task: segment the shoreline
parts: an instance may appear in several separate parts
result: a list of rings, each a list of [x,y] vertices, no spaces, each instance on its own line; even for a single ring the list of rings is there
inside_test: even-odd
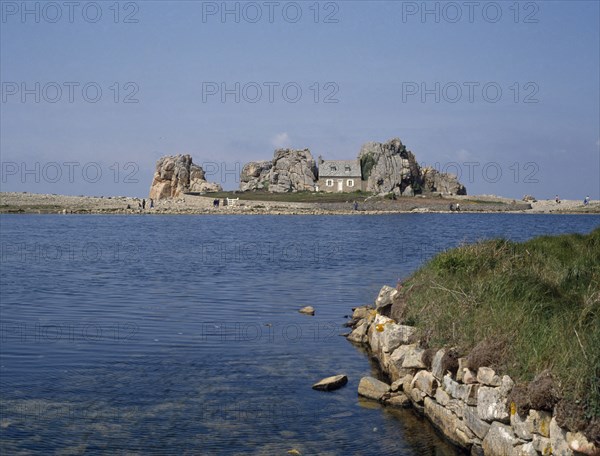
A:
[[[349,342],[365,351],[369,359],[377,365],[380,378],[362,377],[358,387],[358,395],[387,407],[409,409],[428,420],[439,432],[444,439],[471,456],[536,456],[551,455],[574,456],[579,455],[600,456],[600,449],[581,432],[573,432],[558,423],[556,410],[528,408],[524,412],[513,401],[513,393],[519,385],[511,377],[484,366],[470,366],[469,357],[459,357],[453,348],[445,347],[431,351],[420,347],[420,330],[388,316],[398,290],[384,285],[373,304],[354,308],[348,327],[352,330],[346,337]]]
[[[92,215],[284,215],[382,215],[428,213],[451,214],[464,213],[589,215],[600,215],[600,201],[593,201],[586,208],[580,201],[566,200],[559,204],[548,200],[527,203],[490,195],[456,196],[424,196],[398,199],[393,201],[382,198],[367,200],[359,203],[359,209],[354,211],[351,200],[356,196],[349,194],[347,202],[296,202],[241,199],[233,206],[225,206],[213,207],[214,198],[209,195],[201,196],[187,195],[177,198],[165,199],[156,201],[153,208],[142,209],[138,207],[142,199],[133,197],[73,196],[50,194],[4,192],[0,194],[0,214],[69,214]],[[448,210],[449,204],[461,203],[461,211],[452,211]]]

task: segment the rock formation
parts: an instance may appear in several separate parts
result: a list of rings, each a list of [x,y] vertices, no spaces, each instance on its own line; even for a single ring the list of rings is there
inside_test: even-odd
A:
[[[448,173],[442,173],[431,167],[422,168],[422,183],[423,191],[430,192],[435,192],[460,195],[466,195],[466,188],[460,183],[455,175]]]
[[[250,162],[243,167],[240,178],[240,190],[267,190],[271,192],[282,192],[313,191],[317,177],[317,171],[316,164],[309,150],[277,149],[272,161]]]
[[[358,156],[361,167],[362,179],[367,182],[366,191],[381,195],[392,193],[398,196],[411,196],[425,192],[436,192],[450,194],[466,195],[466,189],[454,175],[439,172],[432,168],[420,168],[413,153],[406,148],[397,137],[385,143],[370,142],[363,145]],[[273,192],[313,191],[319,175],[316,164],[309,150],[277,149],[272,161],[249,162],[243,167],[240,178],[240,191],[265,190]]]
[[[395,138],[385,143],[370,142],[363,145],[358,156],[360,161],[364,180],[367,180],[367,191],[379,194],[392,192],[400,196],[408,189],[407,196],[413,196],[415,188],[420,188],[420,169],[412,152],[408,151],[399,139]]]
[[[249,190],[266,190],[269,188],[270,178],[269,174],[273,164],[271,161],[261,161],[259,162],[249,162],[242,168],[240,179],[240,188],[242,191]]]
[[[200,166],[193,164],[192,159],[190,155],[177,155],[175,156],[164,156],[157,160],[156,169],[150,190],[149,197],[156,200],[181,196],[182,194],[190,192],[207,192],[222,191],[221,185],[206,181],[204,170]]]

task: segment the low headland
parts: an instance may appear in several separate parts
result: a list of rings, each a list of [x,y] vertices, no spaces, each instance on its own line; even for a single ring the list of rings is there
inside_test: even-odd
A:
[[[450,210],[450,204],[455,209],[458,203],[461,212],[490,213],[544,213],[567,214],[600,214],[600,201],[593,200],[586,206],[581,201],[565,200],[558,204],[553,200],[521,201],[490,195],[421,195],[409,197],[378,196],[366,192],[344,193],[319,193],[315,192],[271,193],[263,191],[231,192],[184,194],[178,197],[154,200],[151,208],[149,198],[140,198],[121,196],[69,196],[65,195],[6,192],[0,193],[0,213],[37,214],[120,214],[128,215],[153,214],[178,214],[245,215],[259,214],[268,215],[328,215],[332,214],[369,215],[420,212],[457,213]],[[231,205],[223,206],[227,198],[236,201]],[[219,206],[215,206],[214,201],[219,199]],[[145,208],[140,207],[145,199]]]
[[[499,239],[464,246],[438,254],[408,279],[395,287],[383,286],[373,306],[356,308],[349,326],[353,328],[347,339],[365,347],[381,368],[380,379],[362,378],[358,394],[392,406],[408,406],[425,415],[450,441],[475,455],[600,455],[600,260],[600,227],[587,235],[542,236],[520,244]]]
[[[208,182],[208,172],[194,162],[190,154],[164,155],[157,162],[147,198],[66,196],[53,194],[13,193],[0,193],[0,213],[156,214],[246,214],[298,215],[359,214],[370,215],[415,212],[501,212],[534,213],[600,213],[600,201],[577,201],[539,200],[528,194],[519,200],[491,195],[467,196],[467,189],[454,174],[442,172],[432,167],[420,165],[415,156],[397,137],[385,142],[368,142],[363,145],[355,159],[345,160],[325,160],[320,156],[315,161],[309,149],[276,149],[271,160],[252,161],[244,164],[239,176],[239,189],[235,191],[224,191],[218,182]]]

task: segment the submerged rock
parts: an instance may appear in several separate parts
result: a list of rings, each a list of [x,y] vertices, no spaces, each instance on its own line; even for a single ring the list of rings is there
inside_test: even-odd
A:
[[[409,398],[403,393],[395,393],[383,402],[388,406],[400,408],[405,408],[409,407],[411,403]]]
[[[340,388],[347,384],[348,380],[346,375],[340,374],[342,375],[337,375],[328,377],[321,380],[313,385],[312,386],[313,389],[321,391],[332,391]]]

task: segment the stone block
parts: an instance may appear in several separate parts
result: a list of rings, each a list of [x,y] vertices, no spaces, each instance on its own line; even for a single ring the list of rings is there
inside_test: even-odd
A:
[[[550,436],[550,423],[553,415],[549,412],[545,411],[530,410],[528,417],[528,422],[530,426],[530,432],[540,435],[547,438]]]
[[[483,447],[485,455],[502,456],[513,456],[515,447],[522,443],[515,435],[510,427],[510,426],[505,425],[498,422],[493,422],[483,442]]]
[[[402,365],[403,368],[423,369],[426,367],[423,362],[422,357],[425,350],[412,344],[412,348],[406,351]]]
[[[551,420],[549,428],[550,442],[552,450],[552,454],[556,456],[572,456],[573,452],[570,447],[567,441],[567,432],[563,429],[556,423],[556,419],[553,417]]]
[[[488,367],[480,367],[477,372],[477,381],[483,385],[492,386],[496,387],[501,386],[502,382],[501,378],[498,376],[494,370]]]
[[[465,407],[463,420],[464,419],[465,423],[473,432],[477,437],[483,440],[486,436],[490,428],[490,424],[480,419],[478,415],[476,407]]]
[[[533,436],[531,422],[529,416],[523,417],[517,413],[513,413],[511,408],[510,419],[510,423],[513,430],[518,437],[525,440],[532,440]]]
[[[429,372],[425,370],[420,370],[414,377],[412,381],[412,386],[418,388],[423,392],[432,398],[434,396],[438,385],[437,379]]]
[[[500,388],[481,386],[478,391],[477,402],[477,410],[479,418],[486,421],[498,421],[508,423],[510,416],[507,403],[507,398],[503,391]]]
[[[468,358],[463,357],[458,359],[458,367],[457,376],[456,380],[460,382],[464,381],[463,380],[464,369],[469,367],[468,366]]]
[[[426,397],[424,401],[424,412],[436,428],[441,432],[453,443],[463,448],[468,448],[472,442],[469,431],[461,422],[460,418],[439,404],[434,400],[428,397]]]

